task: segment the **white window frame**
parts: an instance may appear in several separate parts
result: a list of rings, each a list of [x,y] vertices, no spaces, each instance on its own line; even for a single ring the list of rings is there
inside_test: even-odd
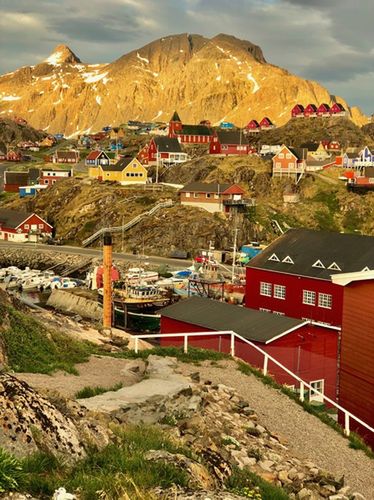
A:
[[[270,297],[272,297],[272,284],[267,282],[260,282],[260,295]]]
[[[312,401],[323,402],[324,399],[322,395],[321,395],[314,393],[313,389],[318,390],[324,395],[324,391],[325,381],[324,379],[320,379],[318,380],[310,381],[309,384],[313,388],[309,390],[309,401]],[[321,389],[312,386],[316,384],[317,384],[321,385]]]
[[[271,310],[267,308],[259,308],[260,311],[264,312],[271,313]]]
[[[276,254],[274,253],[267,259],[270,261],[280,262],[280,260]]]
[[[305,305],[310,305],[314,306],[316,305],[316,301],[317,295],[315,291],[307,290],[303,290],[303,298],[302,303]]]
[[[276,298],[280,300],[285,300],[286,298],[286,286],[277,284],[275,284],[273,288],[273,297]]]
[[[321,261],[322,260],[318,260],[311,266],[317,268],[321,268],[325,269],[325,267]]]
[[[341,271],[341,268],[335,263],[337,262],[334,262],[328,266],[328,269],[333,270]]]
[[[285,316],[285,313],[283,312],[277,311],[273,311],[273,314],[281,316]]]
[[[185,195],[186,198],[190,198],[191,194],[190,192],[186,192]]]
[[[284,153],[279,153],[278,156],[279,159],[284,159]]]
[[[285,263],[294,264],[294,262],[291,258],[290,256],[286,256],[282,261],[282,263]]]
[[[332,295],[330,294],[322,293],[318,293],[318,307],[326,309],[332,309]]]
[[[291,159],[292,157],[293,156],[289,153],[286,154],[286,159]]]

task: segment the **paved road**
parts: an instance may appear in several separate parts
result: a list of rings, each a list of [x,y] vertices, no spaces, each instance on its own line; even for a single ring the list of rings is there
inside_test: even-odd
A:
[[[42,250],[46,250],[73,255],[80,255],[90,257],[101,257],[102,253],[100,249],[85,248],[70,246],[55,246],[39,244],[25,243],[27,244],[9,242],[5,241],[0,241],[0,249],[4,248],[13,249],[20,248],[18,249]],[[152,256],[148,256],[147,260],[150,264],[159,266],[163,265],[167,265],[172,269],[181,269],[191,266],[191,260],[165,258],[167,257]],[[139,262],[139,256],[126,253],[118,253],[114,252],[112,257],[116,260],[122,260],[132,262]]]

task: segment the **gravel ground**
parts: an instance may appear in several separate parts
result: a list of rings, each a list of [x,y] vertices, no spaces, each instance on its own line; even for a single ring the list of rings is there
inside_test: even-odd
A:
[[[198,366],[187,364],[180,365],[182,373],[186,375],[199,371],[202,380],[210,380],[214,383],[220,383],[236,389],[243,399],[247,400],[259,416],[259,421],[273,432],[281,435],[288,440],[291,452],[298,458],[312,460],[315,464],[338,477],[345,476],[345,481],[354,491],[358,491],[365,496],[367,500],[374,500],[374,461],[366,456],[362,451],[350,449],[346,439],[315,417],[309,414],[285,395],[276,390],[265,385],[253,375],[247,376],[238,371],[234,362],[230,361],[220,361],[219,367],[213,366],[209,362],[205,362]]]
[[[77,392],[87,386],[92,387],[99,386],[108,388],[120,382],[125,386],[132,385],[140,380],[142,369],[137,373],[128,370],[135,365],[145,367],[142,361],[111,358],[111,357],[91,356],[88,362],[75,365],[80,375],[72,375],[62,371],[58,371],[52,375],[25,373],[18,373],[17,378],[24,380],[36,390],[45,390],[56,391],[65,397],[73,398]]]

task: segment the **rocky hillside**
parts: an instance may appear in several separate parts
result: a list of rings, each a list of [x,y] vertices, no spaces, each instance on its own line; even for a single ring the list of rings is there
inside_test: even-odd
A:
[[[178,110],[183,121],[193,123],[207,118],[214,123],[229,119],[242,127],[252,118],[259,120],[266,114],[278,125],[284,124],[289,118],[291,108],[298,103],[340,102],[349,109],[350,118],[361,125],[368,120],[357,108],[350,109],[344,100],[336,96],[331,96],[328,90],[316,82],[305,80],[267,62],[258,46],[231,36],[220,34],[210,39],[197,35],[184,34],[163,37],[108,64],[84,64],[67,46],[58,46],[46,60],[35,66],[24,67],[0,77],[0,113],[4,116],[21,115],[34,126],[52,132],[64,132],[67,136],[99,129],[108,124],[117,125],[129,119],[168,120],[174,110]]]
[[[297,147],[310,143],[317,143],[323,140],[338,140],[344,148],[348,147],[363,146],[369,144],[374,144],[374,137],[373,130],[370,125],[366,125],[361,128],[347,118],[337,117],[330,118],[302,119],[293,119],[287,122],[284,126],[271,130],[253,134],[252,141],[257,144],[285,144]]]
[[[10,119],[0,118],[0,149],[4,148],[9,145],[15,145],[21,141],[37,141],[43,138],[46,135],[42,132],[37,130],[30,126],[18,124],[14,121]]]

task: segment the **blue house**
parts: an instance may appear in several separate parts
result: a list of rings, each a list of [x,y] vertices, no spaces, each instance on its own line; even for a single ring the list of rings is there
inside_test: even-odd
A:
[[[222,129],[231,130],[234,128],[234,124],[230,122],[221,122],[220,124],[220,128]]]
[[[45,189],[49,186],[48,185],[34,184],[36,185],[23,186],[19,187],[19,194],[20,198],[23,198],[29,196],[34,196],[41,190]]]

